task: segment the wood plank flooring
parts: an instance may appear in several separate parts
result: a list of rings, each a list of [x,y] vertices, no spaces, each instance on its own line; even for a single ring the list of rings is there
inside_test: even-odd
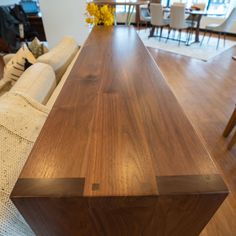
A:
[[[206,62],[155,49],[149,48],[150,52],[163,74],[184,110],[209,151],[216,165],[220,170],[231,192],[229,196],[201,234],[201,236],[236,236],[236,144],[230,152],[225,148],[232,135],[226,139],[222,137],[222,133],[234,109],[236,101],[236,62],[230,58],[236,54],[236,46],[221,54],[210,61]]]

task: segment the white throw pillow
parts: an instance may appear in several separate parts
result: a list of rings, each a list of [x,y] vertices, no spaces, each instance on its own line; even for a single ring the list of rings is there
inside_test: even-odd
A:
[[[37,62],[39,62],[51,65],[55,72],[57,81],[58,83],[65,72],[68,66],[71,62],[79,49],[79,47],[77,43],[74,38],[67,36],[62,39],[58,44],[47,53],[46,53],[38,58],[37,57]]]
[[[40,63],[36,63],[33,65],[25,71],[21,77],[15,84],[10,91],[11,92],[16,92],[20,93],[25,94],[40,103],[45,104],[48,100],[56,86],[56,83],[55,74],[51,66],[46,64]]]

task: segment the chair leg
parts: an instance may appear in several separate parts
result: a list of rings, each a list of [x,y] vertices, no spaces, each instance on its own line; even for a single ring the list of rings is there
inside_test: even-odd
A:
[[[205,36],[207,31],[204,31],[203,37],[201,41],[200,46],[202,46]]]
[[[227,147],[229,151],[231,149],[236,142],[236,132],[235,132]]]
[[[178,46],[180,46],[181,38],[182,30],[179,30],[179,37],[178,42]]]
[[[211,38],[212,34],[212,32],[210,32],[209,37],[207,43],[208,44]]]
[[[151,31],[150,29],[150,33],[148,37],[149,38],[154,36],[155,26],[152,26]]]
[[[187,29],[187,34],[186,45],[189,45],[189,43],[192,39],[193,29],[192,27]]]
[[[166,44],[169,39],[170,34],[171,32],[171,28],[169,28],[168,31],[168,35],[166,39],[166,43],[165,41]]]
[[[160,27],[157,27],[156,37],[157,36],[158,38],[159,28]]]
[[[160,34],[159,41],[161,41],[162,34],[163,30],[163,27],[161,27],[160,30]]]
[[[172,37],[175,38],[176,30],[174,28],[173,32]]]
[[[236,124],[236,108],[235,108],[229,120],[223,133],[223,136],[226,137],[228,136]]]
[[[193,27],[192,29],[192,27],[188,29],[187,30],[187,46],[189,43],[192,38]]]
[[[194,27],[193,29],[192,27],[191,36],[190,40],[192,40],[193,36],[194,38],[194,32],[196,35],[196,31]]]
[[[224,48],[226,44],[226,33],[224,31]]]
[[[146,22],[145,32],[145,34],[147,29],[148,23],[149,22]]]
[[[217,45],[216,49],[218,49],[221,36],[221,32],[218,33],[218,38]]]

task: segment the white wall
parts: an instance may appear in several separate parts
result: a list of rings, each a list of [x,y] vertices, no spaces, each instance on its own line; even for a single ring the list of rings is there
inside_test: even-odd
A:
[[[85,22],[85,16],[86,0],[40,0],[40,9],[41,9],[46,36],[49,44],[49,47],[53,47],[58,41],[66,35],[70,35],[74,37],[80,45],[84,42],[88,35],[88,27]]]
[[[0,0],[0,5],[10,5],[14,4],[19,3],[20,0]]]

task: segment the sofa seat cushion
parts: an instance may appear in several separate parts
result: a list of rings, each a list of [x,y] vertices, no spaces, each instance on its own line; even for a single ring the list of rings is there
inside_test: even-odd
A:
[[[45,104],[48,100],[56,86],[56,83],[55,74],[51,66],[41,63],[36,63],[33,65],[24,72],[20,78],[16,83],[11,89],[10,92],[18,92],[26,94],[33,99],[34,99],[40,103]]]
[[[48,52],[41,56],[37,59],[37,62],[39,62],[51,65],[55,72],[57,81],[58,83],[65,72],[68,66],[71,62],[76,54],[79,48],[77,42],[71,37],[66,37],[60,41],[58,45],[57,45]]]

